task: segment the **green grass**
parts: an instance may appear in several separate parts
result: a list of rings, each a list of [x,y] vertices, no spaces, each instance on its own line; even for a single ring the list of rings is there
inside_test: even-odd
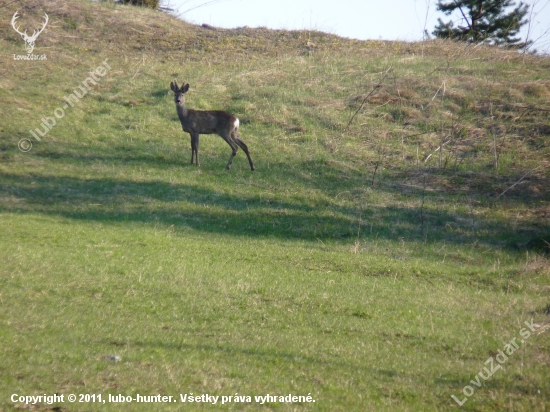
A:
[[[511,51],[441,42],[409,43],[348,40],[317,32],[276,32],[262,29],[207,30],[143,8],[57,0],[49,5],[50,25],[38,39],[35,53],[47,53],[46,62],[13,61],[13,54],[24,54],[24,44],[7,23],[16,9],[39,20],[43,10],[25,8],[19,3],[0,9],[0,49],[5,66],[0,67],[0,150],[0,409],[14,410],[24,406],[10,402],[10,395],[71,394],[194,395],[310,395],[316,403],[279,404],[233,403],[208,407],[213,410],[448,410],[459,407],[454,400],[493,356],[532,319],[541,327],[461,407],[466,410],[546,410],[550,403],[549,373],[550,355],[549,320],[550,265],[547,246],[549,229],[549,58],[521,55]],[[227,109],[241,118],[241,137],[249,147],[257,170],[252,173],[241,150],[229,171],[224,170],[231,150],[218,136],[200,136],[201,169],[190,166],[190,140],[179,125],[168,83],[174,78],[192,84],[186,100],[191,109]],[[19,152],[16,144],[41,122],[107,57],[112,70],[27,153]],[[196,410],[195,404],[64,404],[56,410]],[[309,39],[317,45],[310,56],[303,47]],[[37,410],[53,408],[42,401]]]

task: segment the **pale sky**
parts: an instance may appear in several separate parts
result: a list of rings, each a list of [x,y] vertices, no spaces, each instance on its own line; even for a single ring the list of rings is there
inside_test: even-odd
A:
[[[254,27],[266,27],[276,29],[312,29],[337,34],[344,37],[363,39],[405,40],[410,41],[420,40],[425,27],[431,35],[439,16],[446,22],[451,18],[436,11],[435,0],[164,0],[163,3],[179,11],[180,17],[189,22],[197,24],[204,23],[223,28],[233,28],[245,26]],[[542,36],[534,47],[541,51],[550,52],[550,0],[528,0],[523,2],[535,6],[535,10],[538,14],[532,20],[532,33],[530,37],[534,40]],[[461,24],[459,16],[452,16],[456,23]]]

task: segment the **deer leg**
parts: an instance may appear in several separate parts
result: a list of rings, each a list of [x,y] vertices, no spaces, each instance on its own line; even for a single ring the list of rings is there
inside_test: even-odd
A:
[[[200,167],[199,158],[199,134],[197,133],[195,137],[195,148],[196,166],[199,167]]]
[[[252,172],[253,170],[254,172],[255,168],[249,152],[247,147],[245,143],[235,134],[232,135],[232,136],[235,142],[238,146],[240,146],[247,156]]]
[[[195,147],[193,134],[190,134],[191,140],[191,146],[192,152],[191,161],[191,165],[195,164],[194,163],[194,161]]]
[[[192,166],[194,162],[194,158],[196,159],[196,163],[198,167],[199,166],[198,147],[199,134],[193,133],[191,134],[191,145],[192,151],[191,164]]]
[[[232,154],[226,167],[227,169],[228,171],[232,165],[233,159],[236,155],[238,150],[238,147],[236,143],[232,140],[230,135],[221,137],[229,144],[232,149]]]

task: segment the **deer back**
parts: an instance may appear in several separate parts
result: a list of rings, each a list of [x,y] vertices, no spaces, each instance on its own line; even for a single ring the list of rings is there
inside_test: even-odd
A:
[[[188,109],[186,115],[183,114],[183,110],[178,109],[178,114],[183,130],[189,133],[208,134],[223,134],[230,133],[239,127],[239,121],[235,116],[225,111],[203,111]]]

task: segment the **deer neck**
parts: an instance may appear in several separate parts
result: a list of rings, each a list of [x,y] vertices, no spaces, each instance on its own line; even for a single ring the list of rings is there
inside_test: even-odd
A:
[[[182,104],[177,104],[176,107],[177,113],[180,120],[182,120],[187,117],[188,113],[188,111],[184,103]]]

